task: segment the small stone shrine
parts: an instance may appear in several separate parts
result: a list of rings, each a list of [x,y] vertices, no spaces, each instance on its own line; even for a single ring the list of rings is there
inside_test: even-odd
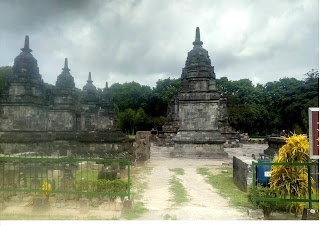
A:
[[[215,158],[221,158],[229,156],[224,150],[224,144],[226,140],[221,134],[219,127],[220,114],[221,96],[216,88],[214,68],[211,63],[208,53],[209,52],[202,47],[203,42],[200,39],[200,31],[197,26],[196,33],[196,37],[193,43],[193,48],[189,53],[181,75],[182,83],[182,90],[178,93],[177,100],[179,119],[179,129],[177,135],[173,138],[174,144],[174,149],[171,153],[171,157],[182,157]]]
[[[227,99],[220,96],[220,94],[215,87],[215,78],[214,67],[210,68],[211,64],[207,51],[202,48],[202,43],[200,40],[200,31],[197,29],[199,41],[194,42],[194,49],[189,52],[186,64],[181,77],[183,84],[183,88],[182,93],[193,93],[197,92],[199,94],[184,94],[184,98],[190,97],[190,101],[199,101],[190,96],[204,97],[203,104],[209,100],[213,101],[214,99],[218,100],[218,113],[214,116],[218,118],[218,128],[222,136],[226,140],[224,144],[224,148],[237,148],[241,146],[240,141],[240,134],[231,127],[228,121],[227,114]],[[179,100],[177,92],[168,104],[167,113],[167,119],[165,123],[162,127],[162,131],[159,132],[159,138],[158,145],[174,146],[173,138],[178,133],[179,127],[179,112],[180,108],[178,104],[183,103]],[[181,93],[179,97],[183,96]],[[188,100],[184,99],[184,102]]]
[[[70,73],[67,59],[65,59],[64,66],[61,73],[57,78],[55,86],[43,83],[36,60],[31,53],[32,51],[29,47],[29,37],[26,35],[24,46],[21,53],[15,59],[12,73],[7,79],[3,93],[0,97],[0,154],[9,154],[25,152],[35,152],[45,154],[57,154],[68,156],[109,157],[109,158],[122,157],[133,157],[133,147],[129,142],[129,138],[117,128],[117,120],[115,108],[110,95],[107,82],[102,94],[99,96],[96,88],[93,84],[90,71],[87,82],[82,91],[75,87],[74,78]]]

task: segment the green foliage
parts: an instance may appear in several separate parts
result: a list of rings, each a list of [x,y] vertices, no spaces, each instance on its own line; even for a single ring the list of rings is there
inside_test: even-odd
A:
[[[210,172],[208,168],[197,168],[197,173],[206,177],[206,181],[214,188],[218,190],[219,194],[226,198],[228,198],[231,205],[238,207],[244,207],[251,208],[252,206],[248,201],[247,194],[238,189],[238,187],[234,184],[233,179],[233,171],[231,168],[227,168],[227,172],[214,175]],[[225,169],[220,169],[223,170]]]
[[[287,204],[285,203],[279,202],[261,201],[257,201],[257,204],[258,208],[262,209],[265,218],[270,218],[270,217],[272,213],[277,211],[282,212],[286,211]],[[275,198],[277,197],[277,193],[276,192],[273,188],[265,187],[264,187],[259,184],[258,183],[256,190],[257,197],[268,198]],[[253,204],[253,190],[251,186],[248,191],[248,199],[251,204]]]
[[[11,75],[12,73],[12,67],[10,66],[3,66],[5,67],[0,67],[0,95],[2,94],[5,84],[7,77]]]
[[[228,118],[231,125],[237,130],[241,132],[247,132],[251,135],[264,135],[282,131],[282,130],[291,131],[301,134],[308,132],[308,107],[319,107],[319,75],[318,70],[312,70],[305,74],[306,79],[301,81],[294,78],[284,78],[273,82],[269,82],[264,85],[258,84],[255,87],[249,79],[241,79],[237,81],[230,81],[225,77],[216,80],[217,87],[228,100]]]
[[[131,83],[126,83],[122,84],[116,83],[110,86],[109,90],[115,103],[118,107],[120,112],[122,112],[130,108],[133,110],[138,110],[140,107],[145,108],[147,106],[152,92],[150,87],[148,86],[140,85],[139,83],[133,82],[129,82]]]
[[[158,117],[156,117],[150,120],[152,121],[149,121],[153,124],[153,128],[157,129],[161,129],[161,127],[165,124],[166,120],[166,117],[162,116]]]
[[[189,201],[188,195],[186,190],[182,183],[181,182],[176,176],[172,176],[169,181],[170,186],[170,190],[173,195],[173,199],[172,200],[176,205],[180,205],[185,202]]]
[[[308,174],[307,170],[305,166],[296,166],[274,165],[271,170],[270,187],[275,190],[280,197],[301,198],[306,198],[308,191]],[[292,162],[303,163],[308,161],[309,153],[309,143],[306,135],[300,135],[292,134],[292,136],[286,139],[286,144],[281,147],[279,151],[279,156],[274,159],[273,162],[278,163],[288,162]],[[296,214],[301,213],[304,207],[304,204],[290,203],[290,211],[294,211]],[[311,183],[315,183],[313,179],[311,177]],[[313,187],[312,189],[313,193],[317,193],[316,192]]]
[[[120,128],[124,131],[133,135],[136,131],[141,130],[149,130],[148,125],[150,123],[150,119],[148,115],[144,112],[143,108],[140,107],[137,111],[132,110],[131,108],[127,109],[123,112],[120,112],[119,114],[120,124]]]
[[[134,208],[130,209],[124,213],[123,217],[127,220],[134,220],[140,217],[149,210],[146,208],[145,207],[143,203],[141,202],[136,202],[133,207]]]
[[[74,183],[74,187],[75,191],[79,191],[96,192],[100,192],[119,193],[125,193],[127,192],[128,182],[125,180],[116,179],[118,180],[101,180],[87,181],[75,180]]]
[[[75,180],[82,180],[82,178],[87,181],[93,181],[97,180],[98,176],[98,171],[96,170],[94,170],[87,168],[77,171],[74,175],[75,177]]]
[[[170,214],[165,214],[163,218],[165,219],[163,220],[177,220],[177,219],[176,215],[171,216]]]
[[[170,172],[173,172],[178,175],[184,175],[184,170],[181,168],[175,168],[173,169],[169,169]]]

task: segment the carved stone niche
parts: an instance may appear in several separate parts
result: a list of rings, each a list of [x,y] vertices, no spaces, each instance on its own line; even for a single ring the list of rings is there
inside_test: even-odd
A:
[[[151,140],[150,142],[151,135],[150,131],[139,131],[137,132],[136,133],[136,143],[135,147],[136,147],[135,153],[138,161],[145,161],[149,159],[150,159],[150,154]]]

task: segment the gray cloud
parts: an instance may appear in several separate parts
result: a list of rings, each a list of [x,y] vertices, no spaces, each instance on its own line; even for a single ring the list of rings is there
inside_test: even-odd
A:
[[[33,50],[33,54],[38,61],[40,72],[46,82],[54,84],[61,71],[64,58],[68,56],[71,73],[75,78],[76,86],[82,89],[91,70],[95,86],[103,87],[106,80],[110,84],[134,81],[151,86],[160,78],[179,78],[188,53],[192,48],[195,28],[199,26],[201,30],[201,37],[215,67],[217,77],[228,76],[231,80],[250,78],[256,83],[265,83],[286,76],[294,76],[301,80],[302,75],[313,68],[318,68],[319,56],[319,17],[318,13],[319,5],[318,0],[292,1],[252,1],[248,0],[238,1],[149,1],[145,0],[137,1],[57,1],[48,0],[10,1],[0,1],[0,66],[11,64],[19,52],[26,34],[30,35],[30,45]]]

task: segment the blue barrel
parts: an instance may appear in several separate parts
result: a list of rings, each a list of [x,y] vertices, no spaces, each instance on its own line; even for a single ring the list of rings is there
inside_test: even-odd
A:
[[[270,186],[269,183],[271,174],[270,173],[271,169],[271,165],[257,165],[257,180],[258,184],[260,184],[265,187],[269,187]],[[266,159],[260,159],[259,158],[258,163],[264,163],[271,162],[270,160]]]

